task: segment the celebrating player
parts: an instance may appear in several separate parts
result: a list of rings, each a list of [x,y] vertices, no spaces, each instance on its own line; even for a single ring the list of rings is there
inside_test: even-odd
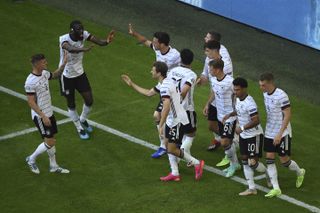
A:
[[[65,53],[60,67],[56,71],[52,73],[46,70],[47,68],[47,60],[43,54],[37,54],[31,57],[32,71],[27,78],[25,84],[25,90],[27,94],[27,98],[31,111],[32,118],[41,135],[44,140],[31,155],[26,158],[26,161],[31,171],[36,174],[40,174],[40,171],[36,164],[36,158],[42,153],[47,151],[49,156],[50,168],[49,172],[64,173],[69,173],[69,170],[65,169],[61,167],[57,164],[55,155],[56,151],[55,145],[56,143],[54,136],[57,132],[57,127],[55,118],[53,112],[50,93],[48,80],[59,78],[67,62],[67,57]]]
[[[238,195],[242,196],[253,195],[257,194],[257,190],[255,189],[254,178],[254,170],[262,173],[266,173],[266,168],[263,163],[259,162],[259,160],[262,156],[263,136],[263,131],[261,126],[257,107],[256,103],[253,98],[249,95],[247,91],[248,83],[244,78],[237,78],[233,81],[234,91],[237,98],[236,99],[235,111],[225,116],[224,121],[233,116],[237,116],[238,121],[240,126],[236,128],[235,132],[241,136],[239,141],[243,167],[244,172],[249,188]]]
[[[294,160],[290,159],[291,151],[291,139],[292,133],[290,121],[291,117],[291,110],[290,101],[287,94],[281,89],[276,87],[274,83],[274,78],[273,74],[269,73],[263,73],[260,77],[259,83],[260,87],[263,92],[264,100],[265,105],[267,114],[267,120],[265,132],[264,145],[264,150],[266,153],[266,158],[267,168],[273,188],[270,192],[265,195],[265,197],[272,197],[281,195],[281,191],[278,182],[277,175],[277,171],[275,163],[275,154],[278,153],[282,165],[288,168],[296,173],[297,177],[296,184],[297,189],[302,185],[304,178],[305,173],[305,169],[299,167],[297,163]]]
[[[172,69],[168,75],[169,78],[179,79],[179,90],[181,94],[182,104],[187,113],[189,122],[187,125],[183,126],[184,138],[183,136],[182,142],[181,149],[190,154],[191,154],[190,150],[194,139],[196,134],[197,117],[194,106],[193,93],[194,95],[194,88],[197,76],[191,69],[191,65],[193,60],[194,55],[192,51],[188,49],[183,49],[180,53],[181,58],[181,62],[180,66]],[[188,166],[192,166],[189,163]]]
[[[213,77],[210,81],[212,90],[206,105],[207,107],[214,99],[216,104],[217,110],[217,114],[219,130],[219,134],[221,138],[221,143],[230,162],[230,166],[223,171],[226,173],[226,177],[230,177],[233,176],[236,170],[240,169],[240,165],[237,158],[235,144],[232,142],[236,125],[236,117],[234,116],[229,117],[228,119],[224,121],[223,118],[234,111],[234,104],[233,83],[233,78],[223,72],[224,63],[221,59],[209,61],[210,72]]]
[[[90,41],[100,46],[105,46],[109,44],[112,40],[114,36],[114,31],[110,32],[106,39],[99,39],[85,30],[81,22],[77,20],[73,20],[70,25],[70,32],[59,37],[60,47],[60,66],[63,62],[64,50],[68,51],[68,61],[64,69],[63,74],[60,81],[61,85],[61,91],[62,95],[66,97],[69,115],[73,121],[75,125],[79,135],[81,139],[88,139],[89,137],[88,133],[93,131],[92,127],[88,124],[87,119],[89,113],[90,113],[93,102],[93,98],[90,84],[82,65],[83,53],[90,51],[93,46],[85,47],[84,46],[85,41]],[[81,95],[84,101],[83,108],[81,115],[79,116],[76,110],[75,97],[75,90],[77,90]]]
[[[139,42],[152,49],[153,49],[156,55],[156,61],[160,61],[165,63],[168,67],[169,71],[173,68],[178,66],[180,62],[180,53],[174,48],[169,45],[170,40],[170,36],[165,32],[156,32],[154,33],[152,41],[148,39],[134,30],[132,24],[129,24],[129,34],[136,38]],[[152,154],[152,158],[159,158],[166,153],[165,143],[161,137],[160,140],[160,147],[156,152]],[[153,116],[158,129],[159,129],[159,125],[162,108],[162,104],[161,99],[155,110]],[[153,88],[159,93],[160,84]]]

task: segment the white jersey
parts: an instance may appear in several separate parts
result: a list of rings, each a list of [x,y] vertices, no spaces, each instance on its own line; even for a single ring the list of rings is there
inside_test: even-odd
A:
[[[223,68],[224,73],[229,75],[233,76],[233,68],[232,61],[227,49],[226,50],[225,46],[221,45],[219,53],[224,63],[224,70]],[[209,62],[213,60],[207,57],[206,57],[203,69],[202,75],[209,79],[210,77],[209,66]]]
[[[217,111],[217,116],[219,121],[222,122],[223,118],[227,115],[233,112],[234,112],[233,85],[233,77],[229,76],[230,75],[225,75],[225,77],[221,80],[219,80],[215,77],[214,76],[210,82],[211,83],[211,87],[214,93]],[[236,120],[236,116],[235,116],[228,118],[227,122],[231,122],[235,120]]]
[[[221,58],[224,62],[224,66],[223,70],[225,74],[232,76],[233,76],[233,67],[230,55],[229,56],[228,50],[224,47],[226,46],[221,45],[219,53],[222,58]],[[200,74],[206,77],[209,81],[212,81],[212,77],[213,78],[215,77],[211,75],[209,70],[209,62],[213,60],[208,57],[206,57],[203,69],[203,72]],[[212,106],[216,106],[215,101],[214,99],[211,104]]]
[[[161,86],[160,90],[161,98],[170,98],[170,102],[171,102],[170,106],[170,110],[168,116],[166,120],[166,125],[171,128],[179,124],[180,123],[184,125],[188,124],[189,122],[187,114],[181,103],[180,99],[180,94],[177,90],[177,86],[178,86],[176,81],[170,78],[165,78],[162,83]]]
[[[83,52],[76,53],[72,53],[68,52],[67,59],[68,60],[63,72],[63,75],[68,78],[74,78],[79,76],[83,74],[84,72],[82,61],[83,59]],[[63,63],[64,53],[64,49],[62,49],[62,46],[64,42],[66,42],[73,47],[78,48],[82,48],[84,47],[84,43],[88,38],[91,34],[84,30],[83,35],[83,40],[79,41],[73,41],[68,33],[59,37],[60,55],[60,61],[59,66]]]
[[[36,103],[39,107],[42,112],[48,117],[50,117],[53,115],[53,111],[51,103],[51,99],[48,80],[50,80],[53,74],[48,71],[44,70],[43,70],[41,75],[36,75],[32,73],[27,77],[25,84],[25,90],[27,94],[34,94],[36,98]],[[32,118],[34,118],[34,116],[39,116],[32,108],[31,111]]]
[[[235,107],[237,114],[238,121],[240,126],[244,126],[250,122],[251,122],[251,117],[252,117],[258,114],[257,106],[256,103],[252,97],[253,96],[248,95],[244,100],[240,100],[239,98],[236,99],[236,103]],[[258,135],[263,134],[263,130],[260,124],[250,129],[247,129],[240,133],[241,138],[245,139],[250,138],[252,138]]]
[[[173,68],[168,75],[169,78],[173,78],[179,81],[179,87],[180,93],[185,84],[189,85],[191,87],[189,91],[186,95],[182,102],[182,104],[185,110],[188,111],[195,111],[193,98],[194,92],[195,83],[197,76],[191,69],[182,66],[178,66],[180,67]]]
[[[272,94],[264,93],[264,101],[267,113],[267,120],[265,132],[265,137],[270,139],[274,139],[275,137],[279,132],[281,128],[284,117],[282,111],[283,110],[289,107],[290,107],[290,102],[287,94],[282,90],[278,88],[276,88]],[[283,137],[289,134],[291,137],[291,126],[290,121],[282,136]]]
[[[179,66],[180,64],[180,53],[176,49],[169,46],[169,49],[167,53],[163,54],[159,51],[161,50],[156,50],[153,46],[152,44],[151,47],[155,52],[156,56],[156,61],[160,61],[166,63],[166,64],[168,67],[168,72],[173,68]]]

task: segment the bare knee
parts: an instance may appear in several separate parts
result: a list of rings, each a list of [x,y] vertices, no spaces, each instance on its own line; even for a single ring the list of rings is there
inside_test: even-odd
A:
[[[155,111],[153,115],[154,120],[156,123],[160,122],[161,116],[160,112],[156,111]]]
[[[53,136],[52,138],[45,138],[45,143],[51,147],[55,146],[56,142],[56,140]]]

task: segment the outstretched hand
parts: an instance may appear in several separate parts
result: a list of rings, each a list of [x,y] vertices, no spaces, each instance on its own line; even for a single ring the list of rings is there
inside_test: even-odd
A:
[[[132,35],[134,34],[134,30],[132,25],[133,24],[129,23],[128,28],[128,32],[131,36]]]
[[[106,39],[108,43],[112,42],[113,39],[115,35],[115,30],[111,30],[107,37],[107,39]]]
[[[131,87],[132,86],[132,82],[129,76],[124,74],[122,75],[121,76],[122,80],[129,86]]]

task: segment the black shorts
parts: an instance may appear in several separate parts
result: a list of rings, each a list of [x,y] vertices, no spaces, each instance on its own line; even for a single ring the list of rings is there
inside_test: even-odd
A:
[[[264,150],[265,152],[269,152],[278,153],[279,156],[290,156],[291,154],[291,137],[288,135],[286,135],[286,136],[282,138],[280,143],[276,146],[273,145],[273,139],[270,139],[265,137],[264,140]]]
[[[226,122],[223,124],[219,121],[218,120],[219,134],[222,139],[223,138],[228,138],[232,140],[234,137],[235,130],[236,126],[236,120],[232,122]]]
[[[195,111],[186,111],[188,116],[189,123],[187,125],[183,125],[183,132],[186,134],[188,134],[196,132],[197,128],[196,126],[197,124],[197,115]]]
[[[240,136],[239,138],[240,154],[248,156],[248,158],[254,158],[256,157],[261,158],[262,156],[262,150],[264,137],[263,134],[261,134],[254,137],[245,139]]]
[[[155,110],[156,111],[160,113],[161,113],[163,108],[163,104],[162,100],[160,100]]]
[[[70,96],[68,95],[74,96],[75,89],[76,90],[80,93],[91,91],[91,87],[88,79],[85,72],[83,74],[77,77],[73,78],[68,78],[63,75],[61,75],[60,82],[60,87],[61,95],[66,96]]]
[[[209,104],[208,113],[208,118],[206,118],[210,121],[218,121],[217,114],[217,109],[216,107],[211,105],[212,104]]]
[[[182,124],[179,123],[179,124],[171,128],[170,127],[166,125],[165,128],[165,137],[168,138],[169,143],[174,143],[178,145],[181,145],[182,143],[183,135],[183,131]]]
[[[49,116],[49,118],[51,122],[51,126],[45,126],[41,118],[42,117],[34,116],[33,120],[40,133],[42,138],[51,138],[58,132],[57,127],[56,120],[53,114],[50,118]]]

